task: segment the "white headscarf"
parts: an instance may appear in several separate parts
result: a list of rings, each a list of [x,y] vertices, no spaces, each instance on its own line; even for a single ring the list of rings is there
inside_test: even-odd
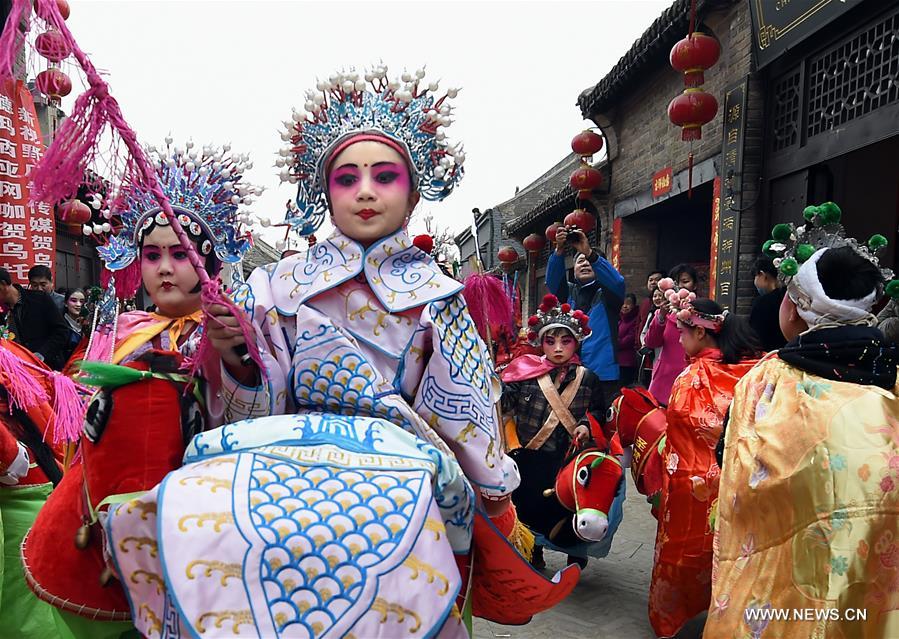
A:
[[[872,326],[876,323],[876,318],[870,311],[879,296],[876,289],[863,298],[852,300],[834,300],[826,294],[818,277],[817,262],[830,247],[826,247],[819,250],[800,266],[796,275],[792,277],[787,286],[790,298],[796,305],[799,316],[812,328],[825,324],[864,324]]]

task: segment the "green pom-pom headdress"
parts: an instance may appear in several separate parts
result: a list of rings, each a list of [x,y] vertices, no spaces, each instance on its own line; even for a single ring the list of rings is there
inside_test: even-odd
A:
[[[886,286],[886,293],[899,299],[899,280],[893,280],[892,270],[881,267],[877,253],[888,245],[888,241],[883,235],[875,234],[864,244],[853,238],[847,236],[841,222],[842,212],[839,206],[831,201],[815,206],[808,206],[803,210],[804,225],[798,226],[792,223],[779,223],[772,229],[771,238],[765,241],[762,247],[763,253],[773,259],[775,266],[779,271],[781,279],[787,281],[797,273],[802,264],[809,260],[815,253],[824,248],[850,247],[880,269],[885,281],[890,283]]]

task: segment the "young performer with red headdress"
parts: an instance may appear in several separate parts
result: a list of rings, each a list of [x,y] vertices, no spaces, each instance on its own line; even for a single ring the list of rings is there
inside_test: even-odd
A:
[[[624,489],[622,483],[611,511],[602,515],[589,530],[578,530],[567,523],[572,520],[571,514],[553,496],[543,494],[552,488],[573,441],[594,438],[599,448],[617,455],[624,453],[613,432],[602,432],[598,425],[603,422],[607,406],[598,377],[581,364],[578,354],[579,346],[591,333],[587,315],[564,304],[551,294],[544,298],[536,314],[528,320],[528,337],[531,345],[541,347],[544,355],[522,355],[513,360],[500,376],[504,383],[503,412],[513,422],[507,422],[506,445],[522,474],[522,485],[512,494],[521,520],[539,535],[533,564],[540,567],[543,563],[542,545],[567,551],[570,563],[586,564],[586,555],[602,557],[608,553],[612,538],[621,520]]]

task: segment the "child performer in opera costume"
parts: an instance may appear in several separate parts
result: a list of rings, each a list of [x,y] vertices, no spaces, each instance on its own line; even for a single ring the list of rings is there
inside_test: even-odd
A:
[[[542,346],[543,356],[525,355],[515,358],[503,372],[501,378],[504,383],[503,413],[514,420],[514,430],[507,421],[506,445],[522,473],[522,485],[512,494],[521,520],[539,535],[532,562],[535,567],[544,567],[542,545],[569,553],[569,563],[586,564],[586,555],[602,557],[609,552],[612,538],[622,518],[622,507],[625,496],[622,481],[611,510],[598,526],[605,528],[591,531],[593,537],[602,541],[589,543],[569,525],[556,526],[560,520],[571,521],[571,514],[552,495],[546,496],[543,492],[553,487],[573,440],[586,440],[592,435],[598,445],[616,455],[624,453],[616,437],[608,435],[595,427],[603,422],[607,406],[598,377],[581,364],[578,354],[579,346],[590,334],[587,315],[562,303],[552,294],[545,296],[536,314],[528,320],[528,336],[532,345]]]
[[[654,561],[649,597],[649,618],[658,637],[673,637],[688,620],[707,609],[711,592],[712,532],[709,521],[718,491],[719,468],[713,455],[737,382],[751,369],[760,353],[760,348],[744,320],[723,310],[712,300],[695,298],[695,294],[683,288],[675,292],[671,278],[664,278],[658,285],[665,292],[680,335],[680,344],[690,360],[686,368],[674,381],[667,411],[667,431],[662,457],[664,468]]]
[[[737,386],[722,442],[720,489],[717,512],[712,599],[706,624],[706,637],[899,637],[899,410],[896,382],[899,349],[876,328],[872,309],[883,292],[899,297],[899,283],[889,269],[883,269],[877,252],[888,244],[884,235],[873,235],[865,245],[844,234],[839,207],[830,202],[804,209],[805,225],[777,224],[763,250],[776,261],[787,291],[780,308],[780,328],[789,343],[766,357]],[[791,613],[786,618],[764,615],[780,611]]]
[[[111,504],[155,486],[167,471],[177,467],[190,436],[222,421],[216,395],[221,361],[211,350],[190,393],[129,389],[124,395],[97,393],[89,408],[79,455],[38,516],[23,548],[26,577],[35,594],[54,605],[61,636],[90,637],[118,637],[133,630],[127,597],[118,583],[104,575],[114,566],[106,551],[102,523]],[[107,268],[116,274],[98,303],[87,354],[76,352],[72,358],[149,369],[143,361],[154,361],[149,370],[168,355],[173,368],[162,373],[169,379],[187,381],[187,363],[197,350],[202,316],[198,277],[174,231],[153,196],[134,184],[111,208],[122,221],[121,232],[98,250]],[[254,188],[242,181],[246,161],[238,156],[226,157],[221,149],[173,148],[169,139],[153,158],[159,181],[179,220],[211,274],[217,274],[223,263],[237,263],[250,245],[239,229],[238,206]],[[118,315],[116,293],[131,298],[139,284],[145,288],[157,312],[132,311]],[[176,417],[166,422],[164,416],[173,412]]]
[[[242,362],[236,319],[223,307],[213,307],[209,334],[222,359],[222,391],[226,421],[243,420],[197,436],[187,450],[184,466],[135,502],[157,513],[158,527],[119,507],[109,517],[110,548],[135,608],[145,605],[145,619],[134,618],[141,632],[152,632],[153,620],[175,615],[184,631],[203,632],[213,624],[249,636],[282,636],[302,627],[318,635],[369,637],[407,634],[465,636],[458,595],[469,566],[460,559],[494,530],[474,506],[500,516],[503,533],[515,523],[509,495],[519,484],[517,465],[502,450],[490,359],[461,298],[461,284],[447,277],[407,236],[405,226],[419,198],[444,199],[462,177],[463,153],[447,144],[444,133],[454,89],[435,101],[436,83],[423,84],[423,70],[388,82],[384,66],[364,75],[350,71],[321,82],[289,125],[282,178],[298,184],[297,202],[289,207],[288,221],[303,234],[311,234],[329,210],[336,231],[302,259],[297,255],[256,270],[236,296],[256,330],[264,368]],[[565,569],[554,583],[536,574],[505,540],[474,559],[474,613],[521,624],[571,591],[577,573]],[[118,540],[143,535],[157,542],[160,552],[119,552]],[[524,569],[514,588],[495,576]],[[162,575],[163,587],[147,587],[140,574]],[[479,590],[478,576],[491,582]]]

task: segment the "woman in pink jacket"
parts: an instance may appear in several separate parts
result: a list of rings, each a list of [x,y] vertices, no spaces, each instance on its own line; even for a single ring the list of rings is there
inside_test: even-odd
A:
[[[644,339],[644,346],[660,350],[655,360],[649,391],[658,402],[667,405],[675,378],[683,371],[687,363],[685,352],[680,343],[680,335],[674,315],[668,311],[670,307],[666,304],[656,310],[649,324],[649,329]],[[679,264],[672,269],[669,276],[677,287],[696,292],[697,272],[687,264]]]

